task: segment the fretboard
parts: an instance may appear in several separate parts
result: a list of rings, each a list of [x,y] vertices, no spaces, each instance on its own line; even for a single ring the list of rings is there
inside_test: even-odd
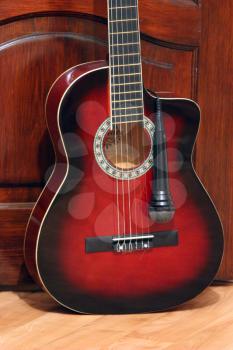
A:
[[[144,112],[143,101],[143,92],[142,73],[141,58],[140,35],[138,7],[138,0],[108,0],[108,10],[109,46],[110,83],[111,95],[111,119],[113,124],[132,122],[139,122],[143,121]]]

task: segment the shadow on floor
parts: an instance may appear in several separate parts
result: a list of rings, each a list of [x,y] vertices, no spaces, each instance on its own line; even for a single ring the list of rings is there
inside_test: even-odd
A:
[[[194,298],[170,310],[171,312],[180,310],[181,311],[187,310],[198,309],[206,307],[214,304],[218,302],[220,298],[220,295],[214,290],[214,286],[210,287],[212,288],[209,287],[206,289],[200,294]]]
[[[41,291],[25,292],[19,292],[15,291],[19,298],[32,307],[46,312],[49,312],[65,314],[76,314],[68,309],[66,309],[59,305],[46,293]],[[203,308],[214,304],[218,302],[220,298],[220,296],[215,288],[220,285],[226,285],[227,288],[228,283],[220,282],[216,282],[210,287],[209,287],[203,292],[195,298],[181,305],[169,310],[169,312],[178,311],[197,309]]]

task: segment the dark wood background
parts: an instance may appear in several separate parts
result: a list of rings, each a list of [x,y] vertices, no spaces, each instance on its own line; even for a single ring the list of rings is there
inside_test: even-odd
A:
[[[105,59],[107,50],[106,0],[84,0],[76,1],[48,0],[35,1],[26,0],[18,1],[0,0],[0,123],[0,286],[20,288],[28,286],[30,281],[23,264],[23,238],[26,225],[31,209],[43,186],[47,170],[53,161],[53,152],[46,128],[44,113],[44,104],[47,92],[55,78],[72,65],[94,60]],[[142,37],[143,71],[145,86],[154,91],[169,91],[168,95],[175,95],[198,100],[202,108],[202,123],[196,149],[195,165],[199,175],[210,193],[219,211],[225,228],[226,244],[226,251],[219,278],[233,278],[233,266],[231,255],[233,251],[232,216],[233,209],[232,170],[233,159],[232,134],[233,91],[232,78],[233,26],[231,18],[233,14],[233,0],[224,0],[217,2],[213,0],[198,1],[194,0],[139,0]]]

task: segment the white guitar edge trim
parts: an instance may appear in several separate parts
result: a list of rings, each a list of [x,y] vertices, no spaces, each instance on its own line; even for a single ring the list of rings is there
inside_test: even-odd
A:
[[[53,149],[55,149],[54,146],[53,139],[48,126],[48,123],[46,113],[47,115],[46,111],[47,101],[51,91],[60,78],[69,71],[75,68],[76,67],[78,67],[96,62],[97,61],[91,61],[83,63],[71,67],[60,74],[53,83],[50,88],[46,96],[44,111],[45,115],[45,120],[48,132],[49,132],[50,138],[53,145]],[[55,165],[57,161],[57,158],[55,153],[54,151],[55,156],[55,160],[54,167],[49,177],[46,182],[46,183],[41,192],[33,206],[33,208],[30,214],[27,225],[26,225],[24,241],[23,248],[24,257],[24,261],[26,260],[25,257],[25,243],[27,234],[27,230],[34,210],[41,197],[42,196],[46,186],[49,181],[52,177],[55,169]],[[98,61],[103,63],[106,61],[102,60],[104,61]]]
[[[67,170],[63,180],[53,197],[53,198],[45,212],[38,231],[35,253],[35,260],[38,277],[44,290],[59,304],[68,309],[77,313],[86,314],[90,314],[92,313],[83,312],[79,310],[74,309],[64,304],[60,301],[53,295],[51,293],[46,287],[40,274],[38,267],[38,258],[37,254],[40,235],[42,226],[44,222],[46,216],[61,187],[62,187],[67,177],[69,169],[69,161],[62,135],[60,127],[59,118],[61,105],[66,95],[73,85],[79,80],[83,77],[91,73],[104,69],[109,69],[109,65],[105,66],[102,66],[86,72],[75,79],[67,88],[63,94],[60,100],[57,112],[57,124],[62,143],[65,153],[67,164]],[[192,158],[197,137],[200,127],[200,122],[199,124],[191,154],[191,162],[192,168],[203,188],[213,205],[215,209],[219,219],[220,218],[217,210],[213,202],[197,174],[193,166],[193,162]],[[66,73],[70,70],[76,67],[90,63],[94,63],[97,61],[88,62],[78,65],[76,65],[68,69],[59,76],[52,85],[47,95],[45,106],[46,106],[49,94],[53,87],[62,75]],[[199,111],[200,117],[201,119],[201,113],[199,105],[194,101],[190,99],[186,98],[160,98],[160,100],[171,100],[190,101],[196,105]],[[37,200],[30,215],[26,229],[26,232],[34,210],[44,191],[46,187],[46,184]],[[52,177],[55,170],[56,160],[56,152],[55,154],[55,163],[54,168],[49,178],[46,183],[47,184]],[[46,122],[52,142],[53,142],[53,138],[51,136],[50,131],[48,127],[47,119],[46,117]],[[156,98],[154,95],[147,90],[147,91],[151,97]],[[24,247],[25,247],[26,235],[25,236],[24,243]],[[103,61],[98,61],[105,63],[104,59]],[[222,226],[221,220],[220,220],[221,226]],[[25,248],[24,252],[25,254]]]

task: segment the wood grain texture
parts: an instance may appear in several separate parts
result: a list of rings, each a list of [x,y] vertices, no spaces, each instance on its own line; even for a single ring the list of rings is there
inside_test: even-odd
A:
[[[232,136],[233,124],[233,86],[232,82],[233,72],[233,62],[232,58],[233,46],[233,24],[232,20],[233,4],[232,0],[225,0],[221,2],[221,5],[216,7],[215,1],[211,0],[207,2],[203,1],[203,25],[200,54],[199,89],[198,93],[200,105],[202,109],[202,123],[197,143],[196,160],[196,164],[197,170],[207,189],[211,194],[222,219],[223,224],[225,231],[225,255],[219,275],[219,278],[226,279],[228,278],[233,279],[233,263],[232,259],[233,245],[233,190],[232,186],[233,182],[233,140]]]
[[[5,292],[0,293],[0,306],[1,320],[0,331],[1,347],[5,350],[35,350],[47,348],[54,350],[62,349],[73,350],[81,349],[86,350],[185,350],[189,349],[202,350],[231,350],[233,339],[233,323],[232,319],[233,297],[233,285],[228,285],[211,286],[197,298],[183,305],[177,310],[162,313],[137,315],[108,316],[78,315],[66,312],[55,304],[46,293],[19,293]]]
[[[24,205],[23,207],[17,202],[14,207],[11,202],[11,207],[5,208],[0,208],[0,220],[1,224],[0,231],[0,273],[2,284],[7,285],[15,285],[25,283],[31,280],[25,272],[25,270],[22,264],[22,255],[23,237],[23,233],[26,228],[26,223],[29,217],[31,209],[31,205],[28,204],[28,206]]]
[[[165,0],[148,0],[139,2],[140,18],[141,31],[153,37],[156,37],[162,40],[179,43],[196,45],[199,43],[200,23],[200,7],[194,1],[186,0]],[[15,1],[2,0],[0,6],[0,20],[9,21],[10,18],[15,17],[29,15],[35,15],[36,13],[47,14],[50,12],[58,12],[79,13],[93,15],[102,17],[106,17],[107,13],[107,1],[91,0],[66,2],[62,0],[51,0],[53,1],[44,0],[35,3],[29,0],[22,1],[20,5]]]
[[[193,98],[195,101],[197,97],[197,61],[198,49],[196,48],[179,45],[173,45],[169,43],[162,43],[152,39],[145,38],[142,42],[142,53],[144,86],[152,91],[156,91],[161,96]]]

